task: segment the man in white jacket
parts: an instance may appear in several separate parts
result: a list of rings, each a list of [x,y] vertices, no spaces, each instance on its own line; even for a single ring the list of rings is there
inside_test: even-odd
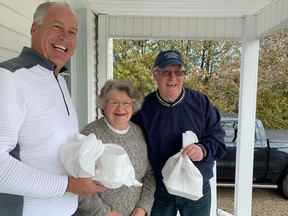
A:
[[[0,63],[0,215],[22,215],[27,216],[37,215],[70,216],[76,211],[78,203],[78,195],[90,195],[96,192],[105,191],[104,187],[94,184],[91,178],[84,179],[69,177],[60,160],[58,150],[60,145],[70,140],[74,135],[79,133],[77,116],[64,79],[60,73],[65,70],[65,64],[73,54],[76,47],[78,28],[77,18],[67,3],[47,2],[39,5],[34,15],[34,20],[31,28],[32,44],[31,48],[24,47],[20,55],[13,59]]]

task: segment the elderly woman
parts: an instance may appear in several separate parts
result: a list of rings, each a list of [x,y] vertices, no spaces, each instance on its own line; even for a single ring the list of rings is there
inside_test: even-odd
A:
[[[97,105],[101,110],[103,117],[88,124],[80,133],[87,135],[94,133],[98,139],[101,139],[103,143],[116,143],[122,146],[126,151],[135,170],[135,178],[144,185],[139,187],[134,186],[128,187],[124,185],[116,189],[108,189],[104,193],[99,193],[86,197],[79,197],[79,206],[76,215],[127,216],[139,216],[150,215],[150,211],[154,200],[155,180],[148,158],[146,144],[143,133],[139,126],[130,121],[131,116],[141,108],[143,101],[143,97],[141,93],[134,89],[133,85],[126,81],[114,80],[108,80],[101,90],[101,94],[97,98]]]

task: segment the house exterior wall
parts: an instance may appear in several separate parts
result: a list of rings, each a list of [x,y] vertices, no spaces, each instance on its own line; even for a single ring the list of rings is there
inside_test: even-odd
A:
[[[0,12],[1,16],[0,23],[0,33],[1,31],[0,40],[0,62],[7,60],[14,57],[18,56],[24,46],[30,46],[30,28],[32,23],[33,17],[34,12],[39,4],[46,1],[40,0],[21,0],[21,4],[16,0],[1,0],[0,5]]]
[[[88,9],[83,8],[79,9],[76,9],[76,13],[79,23],[79,31],[77,43],[77,48],[73,57],[71,61],[71,95],[74,102],[78,117],[80,130],[88,123],[96,119],[97,117],[96,100],[97,90],[97,86],[99,86],[98,67],[98,60],[97,55],[98,45],[97,22],[97,18],[93,12]]]

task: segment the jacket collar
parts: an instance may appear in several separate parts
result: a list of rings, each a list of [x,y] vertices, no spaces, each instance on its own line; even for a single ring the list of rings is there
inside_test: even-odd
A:
[[[158,100],[160,103],[161,104],[167,107],[173,107],[179,104],[184,100],[185,94],[185,89],[183,86],[183,88],[180,95],[179,96],[174,103],[169,103],[163,100],[160,95],[159,90],[160,89],[157,89],[156,94],[156,96]]]

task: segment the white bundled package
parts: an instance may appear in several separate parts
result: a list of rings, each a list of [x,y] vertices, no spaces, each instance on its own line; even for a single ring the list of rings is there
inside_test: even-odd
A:
[[[72,176],[76,178],[86,178],[90,177],[107,188],[117,188],[123,185],[132,186],[143,186],[135,178],[135,171],[127,153],[124,148],[117,144],[103,144],[101,139],[97,139],[95,134],[92,133],[87,136],[80,134],[62,145],[59,149],[60,158],[67,172]]]
[[[181,154],[182,150],[176,154],[169,158],[162,169],[163,181],[169,193],[175,195],[187,198],[192,200],[196,200],[200,199],[203,195],[202,189],[203,185],[203,178],[200,172],[187,155],[183,157]],[[197,143],[198,139],[196,135],[191,131],[187,131],[184,133],[182,133],[182,148],[184,148],[188,145],[192,143]]]
[[[105,144],[105,148],[103,153],[98,159],[96,164],[96,168],[95,177],[92,178],[103,185],[108,188],[117,188],[123,185],[130,186],[142,186],[142,183],[138,182],[135,178],[135,171],[133,167],[129,157],[127,153],[123,147],[117,144],[109,143],[111,144]]]
[[[76,178],[81,177],[81,178],[94,177],[95,175],[95,166],[97,160],[104,151],[104,146],[101,140],[97,139],[95,134],[90,134],[87,136],[80,134],[73,138],[75,139],[69,141],[62,145],[60,147],[59,151],[61,160],[67,172],[72,176]]]

